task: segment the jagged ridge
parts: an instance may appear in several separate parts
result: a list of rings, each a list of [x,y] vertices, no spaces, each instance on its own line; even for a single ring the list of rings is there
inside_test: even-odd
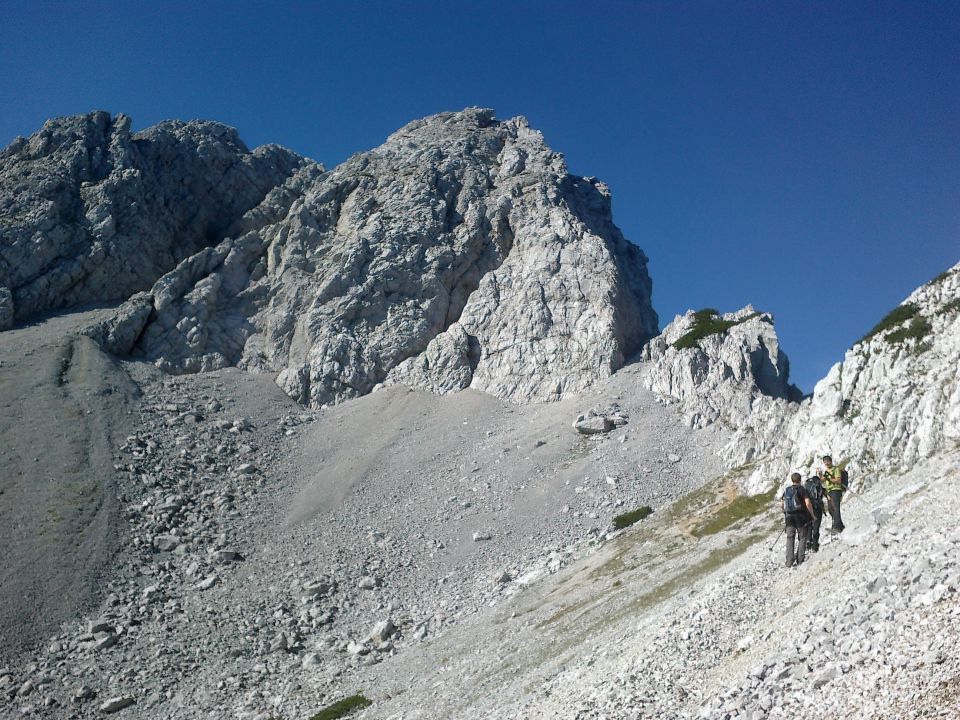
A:
[[[243,219],[233,237],[186,260],[120,311],[114,322],[92,332],[114,350],[135,352],[173,373],[234,366],[279,373],[280,387],[302,402],[320,406],[365,394],[381,383],[402,382],[444,392],[470,387],[518,401],[557,399],[612,374],[657,331],[657,317],[650,304],[651,285],[642,251],[625,240],[612,222],[609,191],[599,180],[570,176],[563,161],[522,118],[497,122],[491,110],[475,108],[417,120],[393,134],[382,147],[355,156],[328,174],[306,167]]]
[[[124,300],[135,292],[146,289],[185,258],[225,237],[233,224],[305,161],[290,151],[271,145],[250,152],[233,129],[215,122],[163,122],[140,133],[130,133],[130,118],[96,111],[90,114],[51,120],[29,138],[18,138],[0,154],[0,330],[45,311],[76,305]]]

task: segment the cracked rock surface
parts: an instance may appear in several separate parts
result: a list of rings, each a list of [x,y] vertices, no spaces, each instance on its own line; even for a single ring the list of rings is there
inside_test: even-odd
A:
[[[380,384],[407,384],[443,393],[470,388],[518,402],[558,400],[614,373],[657,332],[657,317],[650,304],[651,285],[642,251],[626,240],[612,222],[609,189],[599,180],[570,175],[564,162],[522,118],[498,121],[490,110],[472,109],[420,119],[399,130],[377,149],[356,155],[329,173],[307,165],[236,225],[233,236],[182,261],[146,294],[132,299],[112,322],[91,332],[113,350],[149,359],[168,372],[183,373],[234,366],[279,373],[278,383],[290,396],[315,408],[366,394]]]
[[[306,161],[277,145],[248,150],[235,130],[219,123],[203,121],[166,121],[138,133],[130,132],[130,117],[99,112],[50,120],[30,138],[18,138],[0,153],[0,330],[43,312],[71,306],[125,300],[138,291],[145,290],[185,258],[223,238],[235,222]]]

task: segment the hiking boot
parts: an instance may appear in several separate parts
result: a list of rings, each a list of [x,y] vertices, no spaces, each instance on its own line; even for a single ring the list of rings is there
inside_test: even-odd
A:
[[[812,545],[808,547],[809,552],[816,553],[819,549],[819,545]]]

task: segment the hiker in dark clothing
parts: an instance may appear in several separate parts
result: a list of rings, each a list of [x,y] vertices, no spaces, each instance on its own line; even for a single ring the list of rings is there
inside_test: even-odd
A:
[[[803,477],[798,473],[792,473],[791,478],[792,484],[784,490],[781,500],[781,505],[784,512],[787,539],[785,563],[787,568],[800,564],[804,561],[807,535],[814,516],[812,503],[801,483]]]
[[[806,544],[807,549],[813,552],[818,552],[819,546],[820,528],[824,512],[824,502],[825,492],[819,476],[814,475],[805,482],[804,488],[811,502],[813,513],[813,520],[810,527]]]
[[[820,475],[823,487],[827,495],[829,508],[832,520],[832,526],[827,531],[833,534],[842,532],[844,528],[840,510],[841,501],[844,489],[843,484],[843,471],[838,467],[834,466],[831,456],[827,455],[822,457],[825,469]]]

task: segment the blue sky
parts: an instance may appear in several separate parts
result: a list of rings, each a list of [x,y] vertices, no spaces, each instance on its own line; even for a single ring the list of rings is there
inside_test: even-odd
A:
[[[0,9],[0,145],[36,130],[47,117],[102,109],[132,115],[137,130],[165,118],[211,118],[234,125],[250,146],[273,141],[332,166],[351,154],[375,146],[400,125],[423,115],[473,105],[493,107],[502,118],[523,114],[566,156],[572,173],[602,177],[613,189],[615,221],[650,256],[656,308],[664,325],[687,308],[737,309],[748,302],[775,314],[783,348],[792,359],[793,379],[807,392],[852,343],[915,287],[960,259],[960,4],[925,2],[459,2],[253,2],[77,3],[6,0]]]

